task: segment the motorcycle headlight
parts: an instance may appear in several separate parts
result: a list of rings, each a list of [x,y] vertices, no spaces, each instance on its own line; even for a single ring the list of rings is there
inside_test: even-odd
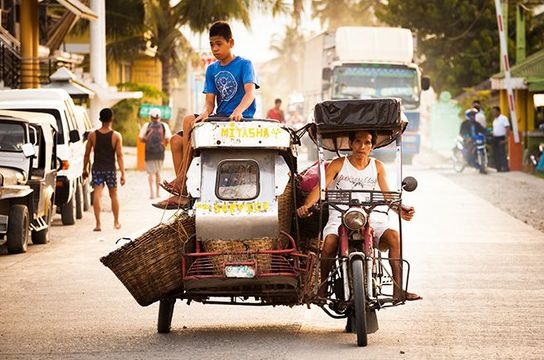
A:
[[[360,229],[366,225],[367,219],[367,215],[363,209],[357,208],[351,208],[345,212],[343,216],[343,222],[346,227],[351,230],[355,231]]]

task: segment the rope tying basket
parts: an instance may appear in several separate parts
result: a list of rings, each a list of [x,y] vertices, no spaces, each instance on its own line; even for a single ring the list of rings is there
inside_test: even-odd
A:
[[[183,289],[182,268],[182,258],[184,251],[184,247],[189,238],[195,233],[195,219],[185,213],[181,213],[168,223],[162,223],[152,228],[134,240],[115,250],[99,260],[114,273],[141,306],[147,306],[169,295],[179,292]]]

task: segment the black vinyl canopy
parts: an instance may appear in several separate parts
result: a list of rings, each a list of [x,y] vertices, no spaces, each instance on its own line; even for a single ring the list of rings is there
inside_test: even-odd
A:
[[[399,99],[389,98],[382,98],[380,99],[340,100],[326,101],[316,104],[314,112],[315,127],[311,131],[313,140],[316,140],[316,132],[322,136],[323,140],[322,144],[325,149],[330,151],[343,150],[349,150],[348,136],[350,132],[365,130],[377,131],[378,136],[375,148],[386,146],[395,140],[405,129],[407,125],[407,121],[401,117],[401,103]]]

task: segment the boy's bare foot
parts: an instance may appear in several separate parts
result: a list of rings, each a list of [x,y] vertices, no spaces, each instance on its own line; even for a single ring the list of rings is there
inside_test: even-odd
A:
[[[179,179],[174,179],[174,180],[170,182],[164,181],[159,185],[168,192],[174,195],[180,195],[181,193],[181,185],[178,180]]]
[[[101,231],[101,228],[100,227],[96,227],[92,230],[95,232],[97,232]]]
[[[114,228],[116,229],[120,229],[121,228],[121,224],[117,222],[117,223],[114,224]]]

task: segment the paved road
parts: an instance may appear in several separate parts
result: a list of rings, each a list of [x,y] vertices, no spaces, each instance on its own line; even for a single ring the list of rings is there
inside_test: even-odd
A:
[[[459,187],[441,172],[413,167],[404,172],[418,178],[421,187],[406,199],[417,207],[416,219],[405,226],[405,256],[412,264],[411,288],[423,296],[425,300],[379,313],[380,331],[369,336],[368,348],[356,348],[354,335],[342,333],[344,322],[329,318],[318,308],[245,308],[176,304],[172,334],[160,335],[156,333],[157,304],[141,308],[110,271],[97,260],[110,251],[116,238],[156,224],[165,216],[162,212],[149,206],[145,174],[129,171],[127,187],[121,191],[123,230],[113,230],[110,212],[104,215],[104,232],[97,234],[92,232],[93,222],[91,212],[75,226],[60,226],[60,219],[56,219],[52,231],[53,242],[48,245],[30,246],[27,255],[0,255],[0,358],[147,359],[151,358],[266,359],[361,359],[510,358],[528,359],[544,358],[544,260],[544,235],[478,197]]]

